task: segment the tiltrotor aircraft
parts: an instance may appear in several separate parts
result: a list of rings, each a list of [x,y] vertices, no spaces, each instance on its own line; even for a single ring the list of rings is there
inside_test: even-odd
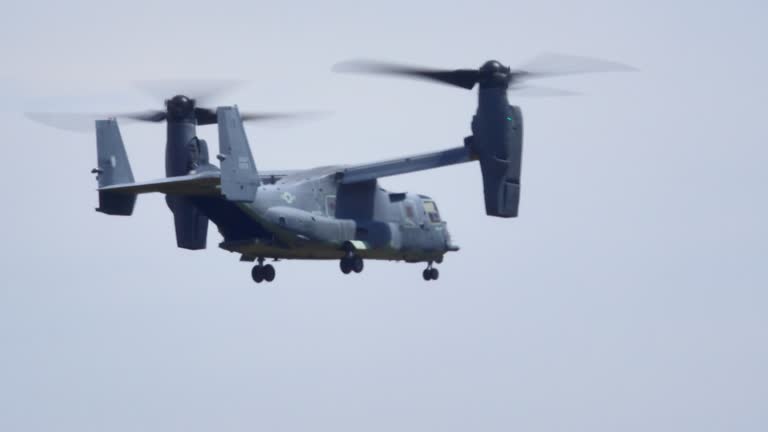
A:
[[[220,248],[240,254],[242,261],[256,262],[251,276],[256,283],[275,280],[275,269],[266,259],[311,259],[338,260],[342,273],[361,272],[366,259],[427,263],[422,275],[424,280],[436,280],[440,276],[433,263],[441,263],[446,252],[458,251],[434,200],[423,194],[387,192],[378,185],[378,178],[462,163],[478,162],[481,169],[486,212],[489,216],[511,218],[518,216],[523,132],[521,110],[508,102],[507,91],[526,78],[553,75],[551,71],[532,69],[513,70],[496,61],[488,61],[478,69],[440,70],[371,62],[349,62],[338,65],[337,71],[384,73],[428,79],[467,89],[479,85],[477,110],[471,122],[471,134],[458,146],[442,151],[361,165],[323,167],[297,171],[258,171],[243,126],[243,121],[263,118],[258,114],[241,114],[237,106],[224,106],[213,109],[200,107],[195,99],[180,94],[166,100],[164,110],[143,112],[124,116],[137,120],[167,123],[167,139],[165,157],[166,178],[152,181],[135,182],[116,118],[96,120],[97,153],[98,211],[110,215],[131,215],[138,193],[163,193],[173,216],[178,247],[193,250],[206,249],[208,222],[213,222],[223,237]],[[211,163],[206,142],[197,136],[196,125],[217,124],[219,137],[218,166]],[[621,69],[620,65],[577,58],[564,58],[576,66],[555,73],[566,73]]]

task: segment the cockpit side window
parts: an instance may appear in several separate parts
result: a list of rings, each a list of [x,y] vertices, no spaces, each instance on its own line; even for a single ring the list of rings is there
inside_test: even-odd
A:
[[[408,202],[405,206],[405,210],[406,216],[407,218],[412,220],[415,219],[415,214],[412,205],[409,203]]]
[[[326,196],[326,215],[330,217],[335,217],[336,213],[336,196],[334,195],[328,195],[330,196]]]
[[[405,201],[403,203],[403,207],[406,224],[415,225],[417,220],[414,208],[412,202]]]
[[[438,209],[435,202],[430,200],[424,200],[423,204],[425,212],[432,223],[440,223],[441,221]]]

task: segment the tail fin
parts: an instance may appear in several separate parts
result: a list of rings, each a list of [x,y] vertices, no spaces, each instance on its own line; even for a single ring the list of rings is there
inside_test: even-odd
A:
[[[106,186],[125,183],[133,183],[134,179],[120,132],[116,120],[96,120],[97,146],[97,168],[93,170],[97,175],[98,184],[100,188]],[[121,215],[128,216],[132,214],[136,199],[136,194],[104,191],[99,191],[99,207],[95,210],[110,215]]]
[[[220,154],[217,156],[221,164],[221,187],[222,193],[229,201],[246,202],[254,201],[260,182],[260,178],[248,142],[237,106],[231,107],[218,107],[217,112],[217,118],[219,137]]]

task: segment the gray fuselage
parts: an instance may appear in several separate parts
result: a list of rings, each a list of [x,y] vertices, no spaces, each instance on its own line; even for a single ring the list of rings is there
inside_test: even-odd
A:
[[[260,184],[254,203],[238,204],[239,209],[265,229],[261,236],[247,239],[229,240],[221,224],[227,222],[213,215],[212,219],[219,227],[225,237],[222,248],[243,254],[244,259],[271,258],[338,259],[351,249],[362,257],[371,259],[417,261],[441,261],[445,252],[458,249],[451,242],[445,222],[441,220],[436,203],[430,197],[408,193],[391,193],[379,187],[376,180],[351,184],[341,184],[336,177],[339,167],[323,167],[294,173]]]

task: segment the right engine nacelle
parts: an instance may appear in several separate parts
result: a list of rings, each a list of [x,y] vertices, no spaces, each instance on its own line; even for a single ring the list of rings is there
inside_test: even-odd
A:
[[[491,216],[502,217],[517,217],[520,195],[520,183],[523,131],[523,119],[519,107],[509,105],[505,96],[497,98],[493,94],[481,95],[481,103],[472,123],[473,136],[469,138],[468,144],[480,162],[483,180],[486,213]]]

